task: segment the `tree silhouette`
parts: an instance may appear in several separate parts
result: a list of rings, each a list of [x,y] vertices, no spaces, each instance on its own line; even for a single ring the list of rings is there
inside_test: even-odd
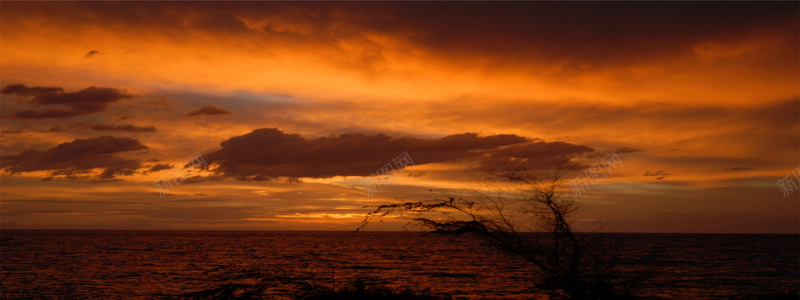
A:
[[[387,216],[408,214],[412,216],[412,221],[436,233],[447,234],[458,234],[471,233],[481,238],[489,244],[530,262],[543,276],[537,287],[557,292],[572,299],[621,299],[630,297],[630,290],[639,280],[623,279],[617,274],[608,247],[597,235],[575,234],[572,226],[578,207],[577,202],[562,189],[564,175],[569,171],[576,169],[578,165],[565,158],[548,172],[535,172],[527,168],[524,160],[516,160],[522,164],[512,167],[499,159],[501,168],[473,173],[473,178],[485,188],[458,192],[438,191],[435,199],[380,205],[366,215],[359,230],[373,220]]]

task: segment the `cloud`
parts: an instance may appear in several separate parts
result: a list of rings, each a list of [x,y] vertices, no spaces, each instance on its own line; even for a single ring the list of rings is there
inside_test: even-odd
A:
[[[315,53],[339,66],[364,69],[365,73],[376,74],[391,64],[395,54],[405,53],[408,57],[445,60],[455,63],[470,61],[472,67],[491,69],[499,67],[518,66],[539,73],[552,71],[553,78],[617,66],[668,60],[677,56],[693,56],[696,48],[706,55],[722,54],[746,54],[763,38],[778,37],[794,49],[797,41],[797,3],[730,3],[726,5],[702,3],[549,3],[545,2],[481,3],[378,3],[360,4],[336,3],[204,3],[200,5],[188,5],[184,3],[116,3],[112,6],[90,2],[86,3],[52,4],[47,6],[82,11],[80,18],[70,14],[59,14],[24,3],[15,3],[4,5],[4,22],[21,28],[11,33],[50,29],[44,25],[34,27],[31,20],[46,20],[82,24],[74,29],[61,29],[56,34],[81,34],[99,24],[115,28],[125,28],[131,32],[110,31],[109,38],[118,38],[112,34],[117,32],[130,42],[132,32],[155,38],[144,41],[154,42],[161,38],[174,44],[187,41],[203,42],[244,41],[240,44],[262,47],[271,55],[286,49],[294,53]],[[542,62],[554,68],[544,70]],[[214,61],[213,57],[205,57],[203,61]],[[596,11],[603,11],[601,19]]]
[[[213,105],[206,105],[198,109],[190,111],[187,115],[189,117],[201,115],[218,115],[233,114],[233,113],[220,108]]]
[[[63,143],[44,151],[31,149],[25,150],[18,154],[4,155],[0,158],[3,162],[2,169],[11,173],[17,173],[39,171],[50,171],[51,176],[63,176],[67,178],[99,179],[104,180],[114,179],[118,175],[132,175],[140,166],[140,161],[136,159],[127,159],[115,156],[112,154],[131,151],[149,149],[135,139],[123,137],[102,136],[88,139],[77,139],[71,142]],[[104,170],[94,178],[91,173],[96,167]]]
[[[114,124],[93,124],[81,123],[77,123],[72,126],[80,128],[85,129],[96,131],[116,131],[139,132],[154,132],[157,128],[153,126],[147,126],[141,127],[130,124],[112,125]]]
[[[91,57],[95,55],[99,54],[99,51],[95,50],[90,50],[92,51],[87,52],[84,57],[84,59]]]
[[[189,177],[182,183],[183,185],[199,183],[209,181],[223,181],[228,178],[225,177],[227,176],[221,175],[216,175],[208,176],[197,175]],[[262,181],[260,180],[255,180],[258,181]]]
[[[18,129],[7,129],[9,130],[4,130],[0,132],[0,133],[5,134],[18,134],[22,132],[22,130]]]
[[[19,119],[67,119],[72,118],[83,115],[85,114],[81,112],[74,110],[52,109],[39,111],[35,110],[24,110],[18,111],[13,114],[13,117]]]
[[[661,170],[658,171],[653,173],[651,173],[648,171],[645,172],[643,176],[647,177],[650,176],[657,176],[656,180],[660,180],[665,178],[670,175],[673,175],[670,173],[668,173]]]
[[[624,153],[630,153],[639,152],[642,150],[638,149],[629,147],[624,147],[614,150],[614,152],[619,154]]]
[[[159,164],[161,163],[153,165],[149,170],[148,168],[148,172],[156,172],[158,171],[172,168],[172,165],[166,164]]]
[[[59,87],[28,87],[23,84],[11,84],[0,90],[0,93],[8,95],[27,96],[34,96],[30,103],[36,106],[51,105],[58,105],[67,106],[69,109],[51,109],[37,110],[29,109],[17,111],[11,115],[18,119],[66,119],[100,112],[104,111],[109,104],[120,100],[132,98],[134,96],[117,89],[111,88],[101,88],[92,86],[76,92],[63,92],[63,89]]]
[[[206,3],[190,6],[183,3],[123,3],[113,6],[94,3],[80,3],[72,5],[97,22],[127,25],[131,28],[172,28],[162,34],[179,35],[187,31],[199,31],[228,36],[243,37],[267,36],[280,42],[311,47],[345,48],[342,42],[353,41],[375,44],[369,34],[398,37],[441,53],[459,53],[451,56],[455,60],[471,54],[479,54],[485,57],[513,60],[526,53],[542,58],[594,61],[610,60],[609,64],[645,54],[686,51],[698,41],[709,39],[723,41],[749,32],[754,28],[769,28],[792,32],[796,29],[786,24],[796,24],[796,3],[732,3],[728,5],[710,5],[706,3],[544,3],[374,3],[364,4],[330,3],[301,4],[291,3],[248,3]],[[382,47],[374,46],[353,58],[353,63],[381,56]],[[15,3],[9,7],[9,11],[22,10],[30,6]],[[181,19],[174,18],[176,11],[192,11]],[[602,11],[604,17],[598,17],[596,11]],[[459,14],[449,13],[457,7]],[[36,16],[48,14],[38,11]]]
[[[368,176],[403,152],[407,152],[416,165],[444,162],[454,162],[468,159],[479,160],[490,159],[484,155],[494,151],[498,157],[519,156],[523,152],[543,159],[543,163],[552,161],[564,156],[591,150],[591,148],[560,142],[541,142],[531,143],[530,139],[514,135],[496,135],[481,137],[474,133],[466,133],[447,136],[437,139],[427,139],[408,137],[395,138],[382,134],[367,135],[360,133],[354,133],[310,139],[296,134],[286,133],[276,128],[264,128],[223,141],[219,150],[203,155],[209,164],[218,164],[216,172],[241,179],[272,177],[303,177]],[[502,149],[509,146],[514,146],[510,149]]]
[[[28,87],[23,84],[9,84],[4,89],[0,89],[0,93],[3,94],[11,95],[13,94],[26,96],[55,93],[62,93],[63,89],[59,87]]]

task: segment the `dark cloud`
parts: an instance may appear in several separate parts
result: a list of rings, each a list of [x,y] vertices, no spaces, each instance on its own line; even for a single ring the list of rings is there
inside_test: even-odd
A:
[[[652,172],[647,171],[642,175],[646,177],[651,176],[655,177],[657,176],[656,180],[660,180],[665,178],[670,175],[673,175],[670,173],[668,173],[661,170],[659,170],[659,171],[651,173]]]
[[[159,164],[161,163],[153,165],[149,170],[148,168],[148,172],[156,172],[158,171],[172,168],[172,165],[166,164]]]
[[[458,14],[448,13],[456,8],[456,3],[432,3],[420,6],[409,5],[398,14],[407,14],[411,28],[406,30],[416,33],[418,42],[447,53],[462,53],[466,50],[484,57],[495,57],[498,63],[510,63],[532,57],[562,60],[574,63],[589,63],[599,67],[646,59],[655,55],[667,55],[681,53],[698,41],[734,39],[748,33],[755,28],[773,28],[796,41],[797,4],[762,5],[758,3],[735,3],[731,5],[700,3],[616,2],[612,3],[568,2],[488,3],[474,2],[457,4]],[[570,71],[567,63],[564,72]]]
[[[335,65],[375,74],[391,60],[385,54],[407,44],[416,55],[459,63],[471,61],[473,66],[488,68],[514,66],[541,74],[543,62],[560,68],[553,76],[568,76],[583,72],[672,58],[687,54],[699,43],[733,43],[766,36],[778,37],[791,58],[797,58],[798,26],[798,2],[600,2],[512,2],[499,3],[477,2],[459,3],[451,2],[287,3],[280,2],[188,3],[175,2],[117,3],[88,2],[48,4],[49,10],[41,9],[38,4],[14,2],[4,5],[4,21],[10,24],[23,24],[31,18],[88,26],[100,24],[180,41],[201,32],[205,37],[224,36],[226,40],[246,39],[268,50],[273,44],[289,47],[298,52],[323,51]],[[375,36],[391,37],[399,42],[388,44]],[[63,11],[81,11],[80,16],[53,13]],[[361,45],[360,50],[348,45]]]
[[[288,177],[285,179],[285,183],[303,183],[303,180],[300,178],[292,177]]]
[[[206,105],[198,109],[190,111],[187,115],[189,117],[201,115],[218,115],[233,114],[233,113],[220,108],[213,105]]]
[[[28,87],[23,84],[11,84],[0,90],[0,93],[8,95],[27,96],[34,96],[30,103],[36,106],[53,105],[60,105],[68,107],[67,109],[50,109],[36,110],[30,109],[18,111],[12,114],[12,117],[20,119],[66,119],[84,115],[96,113],[104,111],[109,104],[120,100],[132,98],[134,96],[117,89],[111,88],[100,88],[92,86],[76,92],[63,92],[63,88],[53,87]]]
[[[202,156],[210,163],[218,165],[216,172],[241,179],[265,179],[269,177],[321,177],[344,176],[367,176],[373,173],[405,151],[417,165],[432,163],[457,161],[469,159],[484,160],[490,152],[505,159],[511,156],[529,155],[542,164],[548,164],[568,155],[592,150],[591,148],[560,142],[539,142],[531,143],[530,139],[514,135],[497,135],[481,137],[474,133],[467,133],[447,136],[437,139],[425,139],[408,137],[396,138],[381,134],[368,135],[355,133],[309,139],[296,134],[286,133],[275,128],[256,129],[248,134],[231,138],[221,143],[221,149]]]
[[[0,90],[0,94],[13,95],[11,94],[28,96],[55,93],[62,93],[63,89],[59,87],[28,87],[23,84],[9,84],[4,88]]]
[[[141,127],[130,124],[112,125],[114,124],[93,124],[81,123],[77,123],[72,126],[80,128],[85,129],[96,131],[116,131],[139,132],[153,132],[157,129],[153,126],[147,126]]]
[[[5,134],[18,134],[22,132],[22,130],[18,129],[7,129],[9,130],[4,130],[1,132],[0,133]]]
[[[95,50],[90,50],[92,51],[87,52],[84,57],[84,58],[88,58],[93,56],[99,54],[99,51]]]
[[[33,10],[28,3],[11,3],[4,6],[11,23],[25,12],[68,21],[110,24],[136,31],[149,30],[170,37],[183,37],[194,30],[255,40],[266,36],[269,42],[303,48],[321,48],[335,54],[348,53],[341,58],[351,65],[372,66],[383,61],[384,45],[368,36],[391,36],[424,48],[420,53],[448,58],[456,61],[479,56],[496,65],[510,64],[528,60],[564,62],[564,72],[576,72],[582,62],[600,67],[684,52],[699,41],[728,41],[769,31],[791,38],[790,45],[796,45],[797,37],[798,4],[794,2],[704,2],[700,3],[686,2],[510,2],[492,3],[478,2],[458,3],[446,2],[314,3],[250,2],[221,3],[207,2],[190,4],[177,2],[119,3],[78,2],[50,4],[49,6],[82,11],[81,17],[89,21],[75,19],[72,15],[56,15],[43,10]],[[346,50],[347,41],[369,46],[357,53]]]
[[[50,149],[43,151],[31,149],[25,150],[18,154],[6,155],[1,156],[3,170],[13,173],[40,171],[50,171],[52,176],[63,176],[67,178],[78,178],[91,179],[91,169],[100,168],[104,170],[94,179],[109,180],[118,175],[132,175],[140,166],[140,160],[122,158],[112,155],[116,153],[147,149],[147,147],[141,144],[138,140],[125,137],[102,136],[88,139],[77,139],[71,142],[63,143]]]

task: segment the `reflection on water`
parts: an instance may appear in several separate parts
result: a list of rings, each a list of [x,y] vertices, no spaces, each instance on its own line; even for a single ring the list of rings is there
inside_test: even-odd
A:
[[[522,299],[544,294],[532,288],[533,268],[516,258],[502,255],[467,237],[445,237],[406,232],[377,233],[373,232],[240,232],[210,231],[3,231],[0,235],[2,240],[1,262],[4,293],[35,290],[42,294],[70,294],[85,298],[152,298],[158,295],[173,295],[202,290],[232,282],[245,282],[271,277],[278,282],[271,291],[277,296],[288,296],[292,290],[292,282],[310,282],[329,285],[346,282],[351,278],[368,278],[391,287],[421,289],[485,298]],[[800,284],[800,242],[797,235],[731,235],[603,234],[626,260],[621,269],[645,269],[656,275],[642,289],[645,295],[675,298],[698,297],[723,297],[731,295],[758,294],[796,290]]]

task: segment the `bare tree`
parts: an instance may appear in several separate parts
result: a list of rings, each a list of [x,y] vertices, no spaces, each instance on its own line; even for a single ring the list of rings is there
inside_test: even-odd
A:
[[[559,163],[548,172],[539,175],[527,168],[524,162],[515,169],[501,161],[502,168],[497,171],[487,170],[479,173],[484,176],[473,176],[484,188],[459,192],[435,191],[439,193],[435,199],[375,206],[373,211],[367,214],[362,223],[361,229],[374,219],[380,219],[391,214],[397,215],[410,214],[413,221],[437,233],[452,234],[473,233],[493,246],[515,255],[531,263],[542,275],[543,280],[537,287],[560,292],[572,299],[620,299],[629,297],[631,282],[617,277],[607,249],[601,239],[596,236],[575,233],[572,225],[578,209],[575,199],[569,196],[562,186],[564,175],[578,166],[567,159]]]

